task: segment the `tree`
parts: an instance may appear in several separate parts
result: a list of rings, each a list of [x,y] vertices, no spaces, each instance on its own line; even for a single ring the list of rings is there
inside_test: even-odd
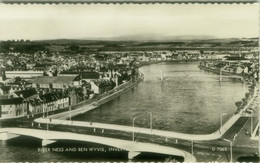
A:
[[[248,105],[247,104],[247,99],[245,98],[242,99],[243,105],[244,106]]]
[[[77,45],[73,45],[75,44],[71,45],[68,47],[68,50],[76,52],[79,51],[79,46]]]
[[[23,80],[18,76],[16,77],[15,78],[15,82],[21,82]]]
[[[248,91],[245,95],[246,99],[248,99],[250,95],[250,93]]]
[[[57,76],[58,72],[56,68],[54,72],[53,71],[53,76]]]
[[[5,73],[3,72],[2,76],[2,80],[5,81],[7,79]]]
[[[240,107],[242,104],[242,102],[240,101],[238,101],[235,103],[236,107]]]
[[[79,98],[80,101],[82,101],[84,96],[84,92],[82,91],[84,91],[82,87],[78,87],[80,88],[76,88],[76,93]]]
[[[240,112],[240,111],[243,107],[242,104],[243,106],[243,102],[241,101],[237,101],[235,104],[237,108],[236,112],[234,113],[236,114]]]

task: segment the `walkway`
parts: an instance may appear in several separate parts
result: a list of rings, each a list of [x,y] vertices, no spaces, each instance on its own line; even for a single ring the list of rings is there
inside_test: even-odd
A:
[[[82,127],[97,128],[110,130],[114,130],[126,132],[132,132],[145,134],[152,135],[160,136],[168,138],[176,138],[186,140],[198,140],[196,141],[212,140],[219,139],[233,124],[235,122],[240,118],[240,115],[236,115],[231,118],[228,122],[223,125],[223,129],[221,134],[219,130],[211,134],[204,135],[194,134],[188,134],[176,132],[159,130],[155,129],[149,130],[151,129],[145,128],[136,127],[128,126],[102,123],[92,122],[74,121],[66,120],[52,119],[51,121],[48,119],[39,118],[35,120],[35,122],[40,123],[46,123],[54,125],[60,125],[75,126]]]
[[[92,122],[92,123],[88,122],[78,121],[73,121],[57,119],[53,119],[56,116],[49,116],[49,118],[53,118],[50,123],[50,119],[46,119],[41,118],[35,119],[35,122],[40,123],[47,123],[55,125],[60,125],[77,126],[82,127],[99,128],[104,129],[121,131],[128,132],[132,132],[145,134],[152,135],[160,136],[168,138],[176,138],[184,140],[204,141],[209,140],[213,140],[221,138],[226,132],[228,130],[229,130],[242,115],[243,111],[244,111],[251,106],[251,104],[254,100],[258,100],[258,98],[256,98],[256,93],[257,91],[255,90],[254,96],[243,109],[237,114],[232,116],[220,129],[215,132],[211,134],[207,134],[203,135],[199,134],[188,134],[176,132],[153,129],[151,130],[147,128],[134,127],[121,125]],[[69,114],[68,112],[65,114]]]
[[[137,155],[141,152],[145,152],[158,153],[162,154],[180,156],[184,157],[184,161],[187,162],[196,162],[196,160],[194,156],[189,153],[185,151],[170,147],[162,146],[149,143],[144,143],[132,141],[117,139],[113,138],[109,138],[98,136],[87,135],[83,134],[79,134],[68,132],[48,131],[35,129],[15,128],[1,128],[0,131],[0,140],[4,138],[3,140],[7,133],[7,138],[9,134],[12,139],[12,135],[21,135],[35,137],[41,139],[45,142],[53,143],[58,140],[74,140],[87,142],[91,142],[105,145],[123,149],[124,150],[129,151],[129,153],[132,158]]]
[[[259,122],[258,122],[252,134],[251,139],[254,140],[255,140],[259,141],[259,133],[258,135],[259,129]]]
[[[96,106],[92,104],[87,104],[89,105],[86,105],[77,109],[71,110],[72,111],[67,111],[51,115],[47,116],[50,118],[55,119],[70,119],[68,118],[72,117],[82,114],[98,107],[99,106]]]

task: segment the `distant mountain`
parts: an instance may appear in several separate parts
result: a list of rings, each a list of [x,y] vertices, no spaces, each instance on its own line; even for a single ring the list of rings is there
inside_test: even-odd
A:
[[[229,42],[244,41],[258,41],[259,38],[220,38],[218,39],[213,39],[205,40],[203,41],[212,42]]]
[[[110,38],[106,38],[88,37],[76,39],[63,39],[43,40],[34,40],[36,41],[52,43],[57,43],[64,44],[73,42],[74,43],[83,43],[94,44],[102,42],[137,42],[135,43],[142,42],[184,42],[182,43],[189,42],[195,42],[200,43],[198,42],[205,43],[222,43],[237,42],[258,41],[258,38],[219,38],[214,36],[208,35],[187,35],[169,36],[165,36],[157,34],[143,34],[141,35],[129,35]]]
[[[166,35],[168,36],[157,34],[137,34],[135,35],[128,35],[115,37],[107,38],[83,38],[83,40],[96,40],[113,41],[163,41],[161,42],[170,41],[183,41],[202,40],[215,39],[218,37],[207,35],[186,35],[170,36]]]

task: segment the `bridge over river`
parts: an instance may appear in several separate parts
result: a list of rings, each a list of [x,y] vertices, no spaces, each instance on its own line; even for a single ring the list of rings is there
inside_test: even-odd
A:
[[[129,151],[128,156],[129,159],[133,159],[134,157],[138,155],[142,152],[147,152],[165,154],[170,155],[179,156],[183,157],[185,162],[194,162],[196,161],[195,157],[191,154],[185,151],[178,149],[175,148],[158,145],[147,143],[138,142],[112,138],[82,134],[79,134],[68,132],[48,131],[36,129],[14,128],[1,128],[0,131],[0,140],[4,140],[13,139],[19,136],[26,136],[35,137],[41,139],[42,139],[42,147],[60,140],[74,140],[78,141],[89,142],[105,145],[122,149],[128,151]]]
[[[199,72],[199,71],[187,71],[189,72],[195,72],[194,74],[188,74],[183,72],[188,72],[186,71],[171,71],[170,75],[169,73],[164,73],[163,70],[161,70],[160,75],[151,75],[148,77],[155,77],[161,80],[164,80],[168,78],[179,77],[186,77],[203,78],[207,77],[212,78],[218,78],[220,82],[221,80],[222,82],[223,78],[233,79],[237,79],[241,80],[243,79],[242,76],[238,75],[223,75],[221,70],[219,74],[196,74],[196,72]],[[172,73],[173,72],[175,73]]]

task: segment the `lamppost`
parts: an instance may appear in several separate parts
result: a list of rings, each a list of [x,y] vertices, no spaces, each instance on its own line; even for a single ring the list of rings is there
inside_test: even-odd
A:
[[[153,113],[152,112],[148,112],[150,115],[150,129],[152,133],[152,128],[153,122],[152,121],[153,117]]]
[[[42,100],[42,106],[43,118],[45,118],[45,114],[44,111],[45,113],[44,103]]]
[[[135,138],[134,125],[134,123],[137,118],[136,116],[134,119],[133,117],[133,130],[132,137],[132,141],[136,141],[134,140]]]
[[[222,74],[223,68],[220,68],[220,73],[219,80],[221,83],[222,79]]]
[[[192,146],[191,147],[191,153],[193,156],[193,140],[191,140],[192,145],[191,143]]]
[[[29,117],[29,113],[26,111],[28,110],[27,107],[28,100],[23,97],[23,95],[19,96],[23,99],[22,104],[23,102],[23,107],[22,112],[23,116],[26,112],[28,119]],[[27,105],[24,105],[24,101],[26,104]]]
[[[138,117],[133,118],[133,128],[132,139],[134,142],[134,133],[135,135],[134,129],[135,125],[134,127],[135,121],[139,116],[140,116],[144,114],[145,113],[142,113],[137,116]],[[153,125],[152,120],[153,116],[152,112],[148,112],[150,116],[150,130],[152,133],[152,123]]]
[[[23,114],[24,116],[25,112],[25,108],[26,110],[26,114],[27,112],[27,102],[25,98],[22,102],[23,106],[22,107],[22,112],[18,114]],[[28,116],[30,115],[27,114],[28,119],[29,117]]]
[[[70,121],[71,123],[71,96],[72,95],[68,94],[69,98],[69,111]]]
[[[227,139],[222,139],[225,141],[230,143],[230,162],[232,163],[233,162],[232,149],[232,144],[233,142],[232,141]]]
[[[46,111],[47,109],[47,131],[49,131],[49,124],[48,111],[49,109],[47,107]]]
[[[49,122],[48,115],[48,107],[45,111],[44,102],[44,100],[41,100],[39,97],[39,99],[42,103],[42,108],[43,112],[42,110],[43,114],[43,118],[45,118],[45,116],[44,112],[46,111],[47,113],[46,117],[47,123],[47,132],[49,129],[49,124],[48,120]]]
[[[253,113],[251,113],[251,136],[252,138],[253,130]]]
[[[221,125],[220,129],[220,133],[221,133],[223,124],[222,125],[223,120],[223,116],[228,114],[226,113],[222,113],[220,116],[220,127]]]
[[[71,121],[71,105],[69,106],[70,112],[70,123]]]
[[[39,98],[37,98],[41,101],[42,105],[42,107],[43,119],[45,117],[44,112],[44,101]]]

